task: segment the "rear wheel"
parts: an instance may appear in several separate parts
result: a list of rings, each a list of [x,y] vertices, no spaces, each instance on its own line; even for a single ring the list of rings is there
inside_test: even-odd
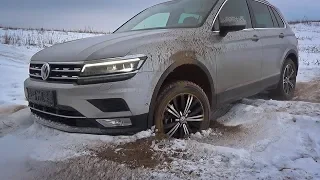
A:
[[[197,85],[191,82],[185,81],[177,81],[179,82],[172,83],[166,86],[161,93],[157,100],[157,108],[155,112],[155,121],[156,127],[159,133],[167,135],[167,137],[182,138],[188,137],[190,134],[195,133],[201,130],[208,129],[210,121],[210,105],[207,97],[203,90]]]
[[[293,98],[295,90],[296,84],[297,69],[295,64],[292,60],[288,58],[285,62],[283,66],[281,74],[281,78],[276,89],[272,92],[273,97],[277,99],[284,100],[290,100]]]

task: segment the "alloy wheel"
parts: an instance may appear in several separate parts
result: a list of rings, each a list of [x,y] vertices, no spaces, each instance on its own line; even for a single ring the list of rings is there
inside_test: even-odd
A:
[[[191,94],[179,94],[172,99],[167,105],[164,112],[164,116],[163,123],[164,133],[169,137],[181,138],[188,137],[192,133],[196,132],[201,128],[201,124],[204,120],[204,109],[202,104],[199,99],[195,96]]]
[[[296,82],[296,73],[294,68],[292,64],[289,64],[285,67],[283,77],[283,89],[286,94],[289,95],[294,91]]]

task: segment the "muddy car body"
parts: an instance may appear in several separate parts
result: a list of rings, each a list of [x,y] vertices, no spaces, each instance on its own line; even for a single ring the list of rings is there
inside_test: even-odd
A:
[[[208,128],[211,113],[219,106],[256,94],[264,90],[269,90],[278,97],[284,99],[291,99],[295,86],[295,79],[298,68],[298,60],[297,39],[278,9],[264,0],[206,0],[196,1],[188,0],[182,1],[176,0],[151,7],[131,19],[112,34],[68,42],[50,47],[41,51],[32,57],[30,65],[30,77],[25,82],[25,91],[32,112],[45,119],[37,119],[44,125],[70,132],[76,132],[106,134],[119,134],[134,133],[149,128],[154,125],[162,132],[170,136],[183,137],[199,130]],[[152,27],[150,22],[143,24],[145,20],[158,14],[168,18],[163,26]],[[240,6],[244,6],[241,11],[234,10]]]

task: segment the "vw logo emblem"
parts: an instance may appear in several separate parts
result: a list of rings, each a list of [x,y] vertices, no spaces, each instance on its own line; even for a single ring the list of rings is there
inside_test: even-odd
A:
[[[50,65],[47,63],[45,63],[41,68],[41,76],[43,80],[47,80],[49,76],[50,72]]]

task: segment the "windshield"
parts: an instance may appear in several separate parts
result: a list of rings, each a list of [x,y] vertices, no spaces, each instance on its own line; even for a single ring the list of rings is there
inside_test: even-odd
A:
[[[156,5],[143,11],[131,19],[114,32],[122,32],[138,30],[157,29],[180,28],[186,28],[199,27],[203,24],[213,8],[217,1],[218,0],[176,0]]]

